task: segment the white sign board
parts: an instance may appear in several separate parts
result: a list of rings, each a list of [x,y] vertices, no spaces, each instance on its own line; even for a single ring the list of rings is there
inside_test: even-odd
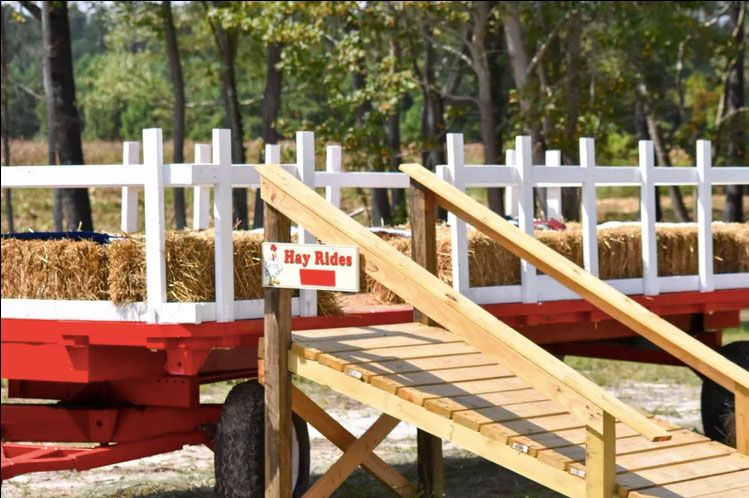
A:
[[[262,244],[263,287],[328,290],[350,292],[359,292],[359,249],[355,246],[333,246],[314,244],[302,244],[267,242]]]

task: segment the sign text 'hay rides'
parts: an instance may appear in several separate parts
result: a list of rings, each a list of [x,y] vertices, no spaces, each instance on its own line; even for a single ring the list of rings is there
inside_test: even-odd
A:
[[[262,244],[263,287],[329,290],[351,292],[359,292],[359,248],[354,246],[330,246],[315,244],[300,244],[269,242]]]

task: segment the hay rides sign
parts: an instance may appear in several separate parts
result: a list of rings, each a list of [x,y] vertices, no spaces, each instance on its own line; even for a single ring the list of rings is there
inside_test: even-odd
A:
[[[324,246],[316,244],[297,244],[271,242],[262,244],[263,286],[268,287],[300,289],[312,289],[351,292],[359,292],[359,249],[354,246]]]

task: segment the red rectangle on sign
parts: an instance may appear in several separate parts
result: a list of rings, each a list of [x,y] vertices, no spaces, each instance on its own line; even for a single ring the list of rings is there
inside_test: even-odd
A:
[[[301,285],[318,286],[336,286],[335,270],[324,270],[300,269],[300,281]]]

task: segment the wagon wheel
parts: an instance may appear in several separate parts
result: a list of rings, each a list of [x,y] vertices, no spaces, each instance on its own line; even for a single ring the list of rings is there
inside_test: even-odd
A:
[[[702,387],[701,400],[702,421],[705,435],[710,438],[732,446],[736,445],[735,434],[735,400],[733,394],[709,379],[704,379]],[[717,350],[727,358],[745,369],[749,369],[749,341],[737,341],[724,346]]]
[[[214,459],[215,467],[215,491],[218,496],[230,498],[257,497],[264,496],[264,389],[255,379],[235,385],[228,395],[216,430]],[[309,485],[310,461],[310,448],[308,431],[306,422],[295,414],[292,415],[292,488],[294,497],[301,497]]]

